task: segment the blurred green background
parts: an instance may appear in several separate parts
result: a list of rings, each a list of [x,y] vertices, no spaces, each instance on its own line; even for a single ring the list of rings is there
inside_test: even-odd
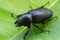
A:
[[[31,30],[27,37],[26,36],[26,40],[60,40],[60,10],[59,12],[60,8],[60,0],[0,0],[0,40],[23,40],[23,37],[27,29],[27,28],[22,26],[22,28],[21,26],[19,30],[16,30],[19,28],[15,27],[14,22],[17,20],[11,17],[11,13],[13,13],[15,17],[20,14],[23,14],[32,9],[28,6],[31,5],[33,9],[40,7],[49,1],[50,3],[46,6],[44,7],[51,9],[53,12],[53,16],[58,16],[58,19],[54,19],[49,22],[50,23],[45,24],[46,28],[45,26],[45,29],[50,31],[51,33],[50,34],[43,32],[45,33],[39,33],[39,30],[37,29],[32,25],[31,26]],[[39,26],[39,25],[38,24],[38,26]]]

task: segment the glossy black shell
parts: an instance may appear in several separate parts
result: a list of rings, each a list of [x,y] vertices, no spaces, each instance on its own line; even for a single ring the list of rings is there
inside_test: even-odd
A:
[[[41,9],[37,9],[30,11],[30,14],[32,14],[32,20],[34,23],[43,22],[47,20],[52,17],[52,13],[53,14],[51,10],[46,8],[39,8]]]

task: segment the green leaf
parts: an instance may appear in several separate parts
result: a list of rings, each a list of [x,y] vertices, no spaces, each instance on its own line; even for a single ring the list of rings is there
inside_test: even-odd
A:
[[[20,27],[20,29],[18,30],[18,28],[16,27],[15,26],[14,23],[17,20],[11,17],[11,13],[14,13],[15,18],[17,15],[19,15],[19,14],[24,14],[26,12],[32,9],[29,7],[31,5],[33,9],[39,8],[38,7],[40,7],[49,1],[50,3],[44,7],[51,9],[53,11],[53,18],[54,16],[58,16],[58,19],[53,19],[46,24],[45,24],[45,28],[44,28],[45,30],[49,30],[50,31],[50,34],[47,33],[47,32],[40,33],[40,30],[34,27],[33,25],[31,25],[31,30],[26,38],[26,40],[60,40],[60,34],[59,33],[60,33],[60,11],[59,11],[60,10],[60,7],[59,6],[60,6],[60,0],[0,0],[0,40],[23,40],[24,35],[26,32],[27,31],[27,28],[23,26],[22,27]],[[40,24],[37,24],[38,26],[41,27],[41,25]],[[43,25],[42,26],[43,26]]]

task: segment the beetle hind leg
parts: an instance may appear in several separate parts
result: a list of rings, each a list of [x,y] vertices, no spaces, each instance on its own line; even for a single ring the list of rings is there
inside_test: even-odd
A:
[[[50,2],[47,2],[47,3],[40,7],[41,8],[45,8],[43,7],[49,3]]]
[[[56,15],[54,18],[53,16],[50,20],[49,18],[45,23],[47,23],[52,20],[54,19],[58,19],[58,17]]]
[[[44,32],[48,32],[50,35],[50,31],[48,30],[42,30],[40,33]]]

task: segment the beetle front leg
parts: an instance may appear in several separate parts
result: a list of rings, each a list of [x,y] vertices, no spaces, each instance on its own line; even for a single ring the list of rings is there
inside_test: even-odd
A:
[[[30,26],[28,26],[28,29],[24,36],[24,40],[26,40],[26,37],[30,31]]]
[[[13,12],[11,15],[11,18],[12,16],[15,20],[17,18],[13,16]]]

